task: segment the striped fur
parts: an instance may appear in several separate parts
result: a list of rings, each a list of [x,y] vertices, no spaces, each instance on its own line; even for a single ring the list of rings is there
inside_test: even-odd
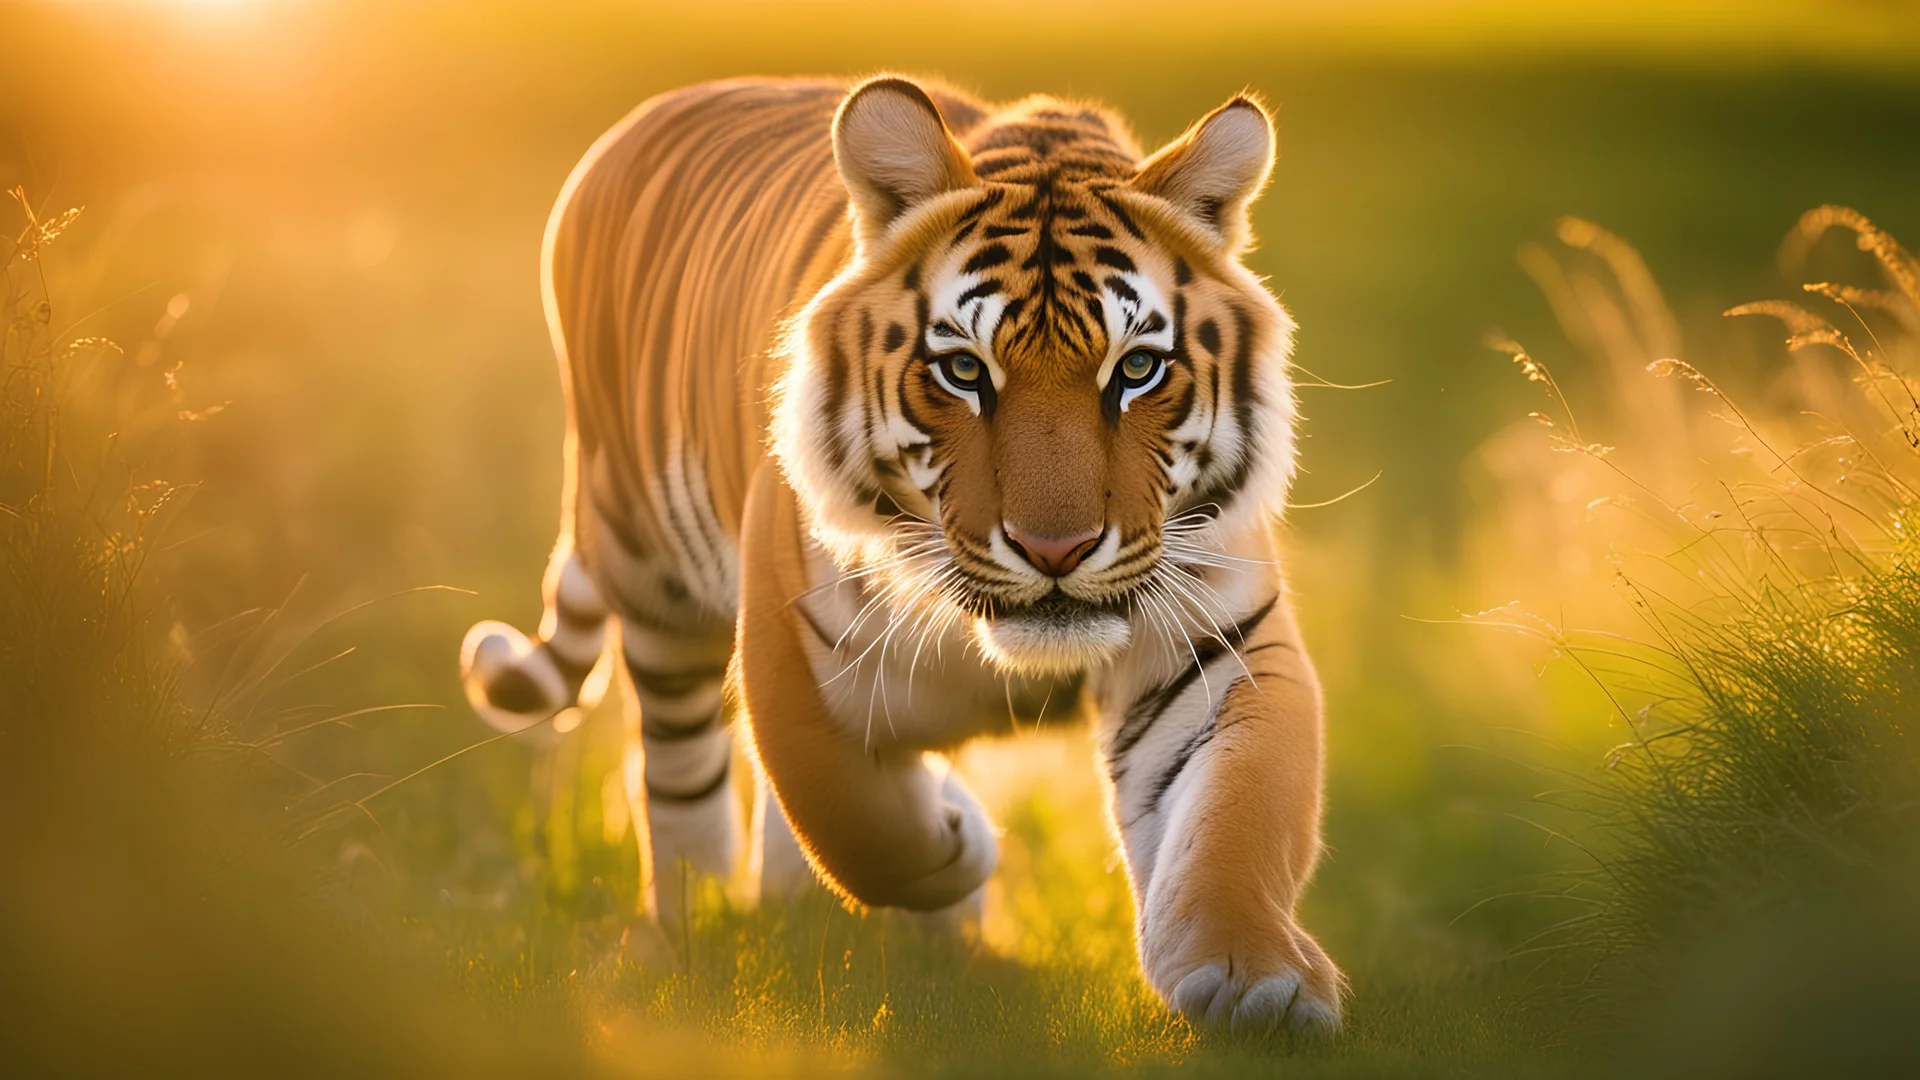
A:
[[[1257,101],[1237,97],[1150,157],[1110,111],[1042,97],[993,108],[938,87],[888,77],[863,83],[751,79],[694,86],[650,100],[598,142],[568,181],[546,236],[546,302],[570,409],[562,522],[537,640],[494,622],[474,627],[462,656],[468,695],[483,716],[506,731],[531,727],[578,701],[596,659],[616,639],[634,701],[629,792],[650,858],[649,905],[675,920],[686,872],[726,876],[737,859],[740,799],[731,782],[732,712],[744,713],[762,786],[755,805],[756,868],[769,895],[820,881],[859,903],[974,912],[996,858],[993,826],[937,751],[1022,722],[1094,711],[1137,900],[1145,974],[1176,1009],[1235,1026],[1330,1026],[1338,1019],[1339,974],[1291,916],[1318,853],[1320,722],[1317,684],[1294,630],[1270,535],[1293,471],[1292,320],[1243,263],[1248,211],[1273,162],[1271,123]]]

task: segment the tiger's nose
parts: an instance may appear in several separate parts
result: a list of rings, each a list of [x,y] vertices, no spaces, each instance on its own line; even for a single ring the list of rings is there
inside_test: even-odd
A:
[[[1033,566],[1049,576],[1062,577],[1072,572],[1099,543],[1106,531],[1102,528],[1066,537],[1047,537],[1025,532],[1009,524],[1003,524],[1004,532],[1011,546]]]

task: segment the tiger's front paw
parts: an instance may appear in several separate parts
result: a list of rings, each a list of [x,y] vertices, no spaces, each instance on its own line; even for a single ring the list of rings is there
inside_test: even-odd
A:
[[[1229,929],[1202,915],[1177,926],[1172,918],[1149,924],[1142,936],[1143,961],[1150,983],[1171,1008],[1197,1026],[1230,1030],[1237,1035],[1262,1035],[1282,1030],[1329,1034],[1340,1027],[1343,978],[1319,944],[1288,917],[1275,925]]]

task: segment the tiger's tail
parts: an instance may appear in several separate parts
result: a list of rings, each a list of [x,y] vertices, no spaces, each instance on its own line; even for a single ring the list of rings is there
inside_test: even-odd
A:
[[[569,545],[563,545],[554,555],[544,581],[545,610],[536,640],[530,640],[513,626],[495,620],[480,621],[467,632],[460,654],[464,693],[475,711],[494,728],[509,733],[527,730],[573,708],[589,711],[605,692],[612,667],[604,659],[610,610],[600,590]],[[551,730],[557,735],[578,726],[579,714],[557,718]]]

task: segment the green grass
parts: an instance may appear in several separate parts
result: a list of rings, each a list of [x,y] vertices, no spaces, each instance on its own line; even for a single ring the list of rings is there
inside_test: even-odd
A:
[[[1529,1023],[1519,986],[1497,963],[1466,970],[1411,953],[1396,962],[1357,969],[1352,1023],[1336,1042],[1285,1039],[1252,1044],[1199,1033],[1168,1015],[1139,978],[1132,951],[1130,902],[1122,876],[1085,824],[1089,806],[1065,806],[1039,793],[1023,798],[1005,814],[1004,860],[986,942],[964,942],[927,931],[897,912],[850,912],[823,894],[766,907],[740,905],[713,888],[703,893],[685,935],[666,942],[616,916],[582,920],[554,909],[423,930],[461,959],[475,982],[510,1002],[529,990],[569,989],[594,1025],[604,1025],[617,1048],[623,1031],[673,1035],[722,1052],[722,1061],[857,1064],[906,1075],[1082,1076],[1191,1070],[1218,1076],[1261,1075],[1281,1060],[1306,1075],[1582,1075],[1577,1060],[1545,1048],[1546,1034]]]
[[[1708,460],[1687,505],[1667,505],[1650,485],[1638,490],[1671,545],[1665,558],[1621,574],[1619,593],[1642,623],[1636,638],[1556,634],[1557,643],[1608,691],[1629,730],[1601,773],[1577,775],[1574,794],[1593,861],[1569,891],[1591,908],[1561,927],[1562,971],[1588,1031],[1646,1036],[1650,1029],[1697,1061],[1709,1044],[1747,1071],[1786,1076],[1821,1059],[1875,1072],[1912,1057],[1912,1044],[1868,1020],[1920,990],[1909,977],[1915,940],[1905,921],[1888,917],[1918,899],[1914,841],[1920,837],[1920,754],[1911,727],[1920,707],[1920,551],[1914,533],[1920,471],[1919,398],[1911,371],[1920,301],[1920,264],[1893,239],[1853,212],[1829,207],[1807,213],[1787,249],[1796,263],[1820,240],[1855,240],[1840,266],[1872,266],[1866,287],[1836,276],[1805,288],[1818,307],[1774,300],[1729,311],[1783,321],[1796,357],[1768,410],[1757,413],[1690,364],[1655,360],[1650,367],[1704,398],[1751,464]],[[1703,1021],[1710,1034],[1675,1039],[1683,1021]],[[1803,273],[1835,269],[1835,243]]]
[[[1574,211],[1639,241],[1701,366],[1766,412],[1785,362],[1772,327],[1718,318],[1728,305],[1788,288],[1769,268],[1782,226],[1809,204],[1847,201],[1904,235],[1920,235],[1911,194],[1920,85],[1897,65],[1759,40],[1683,64],[1659,44],[1393,43],[1208,17],[1102,27],[1064,16],[1027,35],[968,28],[964,49],[918,22],[844,24],[781,8],[742,22],[609,9],[527,13],[273,8],[217,19],[167,7],[102,13],[78,6],[0,9],[0,40],[23,43],[0,69],[0,182],[88,212],[42,259],[56,301],[33,354],[51,365],[77,336],[117,340],[67,392],[64,481],[51,487],[30,423],[5,458],[9,574],[0,587],[0,799],[35,828],[7,838],[0,869],[41,886],[4,890],[7,984],[45,989],[10,1044],[42,1061],[86,1048],[104,1068],[155,1045],[182,1071],[247,1071],[303,1060],[316,1072],[690,1073],[713,1062],[736,1071],[1050,1074],[1577,1075],[1618,1068],[1622,1048],[1526,946],[1542,933],[1631,974],[1659,944],[1652,916],[1712,925],[1716,891],[1779,865],[1828,866],[1805,852],[1755,860],[1746,832],[1714,831],[1695,774],[1738,759],[1749,778],[1805,773],[1822,793],[1887,774],[1878,760],[1785,754],[1759,678],[1781,657],[1736,639],[1726,702],[1661,719],[1695,726],[1723,716],[1744,741],[1603,771],[1604,751],[1631,735],[1604,694],[1534,644],[1434,625],[1546,584],[1579,593],[1548,553],[1482,543],[1512,493],[1476,480],[1499,431],[1538,404],[1481,346],[1490,325],[1541,349],[1597,431],[1634,423],[1603,362],[1576,354],[1512,256]],[[602,707],[557,759],[483,738],[454,681],[459,633],[479,616],[531,624],[558,497],[559,401],[538,306],[534,258],[550,198],[586,143],[641,97],[689,80],[745,71],[866,71],[884,67],[941,71],[996,96],[1039,89],[1103,97],[1157,141],[1249,83],[1279,102],[1283,155],[1254,258],[1302,322],[1302,364],[1340,384],[1393,380],[1368,391],[1306,390],[1305,502],[1383,477],[1354,499],[1294,515],[1291,572],[1331,705],[1330,850],[1304,916],[1354,978],[1349,1030],[1333,1045],[1239,1046],[1202,1039],[1159,1013],[1133,971],[1128,900],[1111,852],[1084,740],[1035,738],[975,756],[1009,837],[984,942],[964,949],[927,940],[892,915],[857,916],[817,900],[765,911],[716,893],[681,942],[640,940],[632,834],[600,795],[618,760],[616,701]],[[1781,976],[1738,929],[1673,948],[1649,977],[1668,989],[1631,1047],[1769,1046],[1753,1030],[1795,1031],[1769,998],[1735,1021],[1664,1005],[1672,996],[1741,1001],[1712,978],[1902,988],[1857,963]],[[1776,695],[1862,739],[1911,700],[1875,697],[1911,636],[1869,666],[1818,668]],[[1536,823],[1611,849],[1640,891],[1583,894],[1614,907],[1599,943],[1551,931],[1579,908],[1536,895],[1592,863]],[[1580,817],[1534,801],[1545,761],[1651,816]],[[1760,815],[1787,785],[1711,789],[1751,821],[1804,821],[1853,850],[1858,814]],[[190,481],[156,516],[129,512],[123,496],[158,476]],[[1862,993],[1808,991],[1850,1016],[1878,1017]],[[1859,942],[1800,929],[1783,936],[1850,958]],[[1883,925],[1881,915],[1844,907],[1805,926]],[[206,708],[284,653],[289,658],[250,694]],[[430,707],[368,714],[273,738],[327,717],[396,704]],[[1129,59],[1143,32],[1166,45],[1151,66]],[[1777,910],[1829,909],[1796,893]]]
[[[8,885],[0,894],[0,945],[10,998],[0,1065],[9,1075],[362,1073],[435,1075],[570,1054],[530,1024],[506,1040],[479,1025],[438,988],[446,978],[396,966],[375,941],[348,932],[323,898],[331,874],[307,860],[290,857],[280,831],[287,784],[252,748],[261,735],[236,712],[195,701],[188,672],[157,622],[156,596],[141,578],[181,492],[135,465],[150,453],[166,404],[156,381],[132,379],[114,344],[59,336],[40,268],[63,219],[0,245],[5,336],[0,352],[0,809],[9,823],[0,844]]]

